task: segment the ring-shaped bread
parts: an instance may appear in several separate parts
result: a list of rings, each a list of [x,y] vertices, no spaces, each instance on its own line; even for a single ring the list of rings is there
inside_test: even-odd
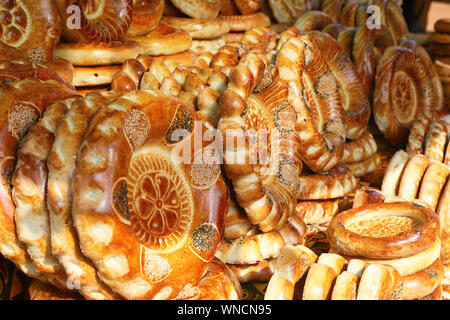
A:
[[[355,140],[363,134],[369,121],[370,115],[370,104],[357,72],[350,58],[341,47],[337,41],[331,36],[323,32],[307,32],[304,37],[316,45],[319,49],[336,79],[343,109],[344,120],[346,127],[346,135],[347,139]]]
[[[409,154],[402,150],[398,150],[394,155],[389,163],[384,176],[382,185],[381,190],[386,196],[397,196],[399,187],[401,179],[405,168],[409,160]]]
[[[298,17],[299,17],[304,13],[309,10],[308,0],[268,0],[268,4],[275,19],[278,23],[282,23],[292,25]]]
[[[163,14],[164,10],[164,0],[133,0],[133,7],[132,18],[130,26],[128,29],[126,34],[132,36],[137,36],[144,35],[150,32],[159,22]]]
[[[373,204],[348,210],[337,215],[333,218],[328,229],[328,234],[331,248],[340,253],[374,259],[397,259],[411,256],[430,248],[439,236],[439,221],[437,215],[430,209],[406,202]]]
[[[321,11],[327,14],[333,19],[334,23],[338,23],[340,22],[341,12],[343,7],[347,1],[345,0],[323,0],[321,6]]]
[[[343,163],[354,163],[362,161],[368,159],[377,152],[378,148],[374,137],[367,129],[357,140],[351,141],[347,141],[344,148],[344,154],[342,160]]]
[[[358,27],[354,36],[351,53],[355,66],[362,81],[362,84],[365,89],[368,96],[371,100],[373,94],[377,65],[385,50],[389,47],[394,45],[394,41],[391,34],[385,25],[380,25],[380,27],[375,29],[370,29],[365,26]]]
[[[352,163],[347,163],[346,165],[350,171],[355,177],[359,178],[375,172],[380,166],[381,162],[381,157],[378,153],[374,153],[373,155],[366,159],[358,162]]]
[[[160,23],[152,31],[146,35],[137,37],[127,35],[125,39],[135,41],[141,45],[143,49],[143,53],[153,56],[168,55],[177,54],[189,50],[192,44],[192,38],[187,32],[169,25]]]
[[[185,14],[192,18],[201,19],[212,19],[216,18],[223,6],[223,0],[170,0],[175,7]]]
[[[290,245],[286,245],[282,250],[276,261],[273,274],[268,284],[264,297],[265,300],[293,300],[295,285],[303,276],[308,270],[311,265],[317,261],[317,255],[309,249],[301,245],[294,246]]]
[[[442,121],[436,120],[432,120],[425,136],[424,155],[430,159],[439,162],[444,162],[445,154],[445,150],[449,132],[450,127]]]
[[[126,59],[136,58],[143,50],[140,44],[134,41],[127,41],[123,42],[95,43],[61,43],[56,47],[55,56],[70,61],[75,66],[102,66],[121,65]]]
[[[426,65],[432,79],[433,88],[435,99],[435,105],[434,109],[438,112],[445,110],[444,95],[444,89],[438,73],[436,67],[426,49],[418,42],[414,40],[408,40],[404,39],[399,42],[399,46],[403,46],[412,50],[419,56]]]
[[[226,174],[232,181],[238,202],[247,214],[251,223],[256,224],[265,232],[280,228],[295,209],[295,199],[293,191],[298,187],[298,177],[302,169],[302,163],[298,153],[299,142],[295,130],[295,124],[296,116],[294,108],[288,103],[288,88],[278,80],[278,72],[262,52],[250,52],[243,57],[230,75],[227,88],[222,95],[220,102],[220,117],[218,128],[224,140],[224,158]]]
[[[340,19],[340,23],[347,26],[351,27],[355,27],[357,26],[356,21],[356,19],[358,8],[363,5],[358,1],[347,1],[343,6],[341,12]]]
[[[40,118],[49,104],[56,101],[76,96],[76,92],[69,89],[60,83],[53,81],[43,82],[36,79],[27,79],[25,80],[15,81],[4,84],[0,87],[0,95],[3,105],[0,114],[1,130],[2,142],[0,146],[0,161],[1,181],[0,195],[2,199],[2,203],[0,207],[0,251],[3,256],[13,262],[22,272],[31,277],[44,279],[35,269],[32,261],[27,253],[25,245],[21,243],[17,237],[16,228],[14,219],[15,207],[11,195],[12,188],[11,181],[15,169],[17,148],[30,127]]]
[[[346,133],[343,112],[336,79],[317,45],[303,35],[299,37],[292,37],[282,45],[277,57],[277,64],[280,74],[280,80],[289,86],[289,104],[293,106],[297,114],[295,129],[301,141],[300,150],[301,157],[311,170],[315,172],[325,172],[337,165],[342,158]]]
[[[161,23],[170,25],[170,26],[181,29],[189,33],[192,39],[209,40],[218,38],[226,33],[230,32],[230,26],[228,21],[224,17],[220,16],[214,19],[197,19],[177,17],[169,17],[165,16],[161,18]]]
[[[81,43],[118,41],[122,40],[128,29],[132,20],[133,0],[54,0],[57,6],[59,11],[62,23],[62,33],[66,41]]]
[[[411,155],[419,154],[423,154],[424,148],[425,137],[430,124],[434,117],[432,111],[433,110],[422,110],[418,115],[412,126],[409,134],[407,147],[406,152]]]
[[[245,15],[241,15],[223,16],[228,22],[230,26],[230,31],[235,32],[240,32],[249,30],[256,27],[268,27],[271,22],[269,17],[263,12],[258,12],[251,14]]]
[[[319,31],[329,25],[333,23],[332,19],[325,13],[318,11],[308,11],[303,14],[296,20],[294,25],[300,30],[306,32],[315,30]]]
[[[444,276],[444,266],[441,259],[439,257],[433,264],[423,270],[413,274],[406,276],[402,278],[403,286],[401,297],[405,300],[410,300],[419,299],[424,297],[432,293],[440,284]]]
[[[1,14],[0,25],[1,34],[0,41],[6,44],[17,48],[21,50],[30,58],[33,63],[46,63],[53,60],[55,47],[60,39],[61,33],[61,21],[58,10],[55,4],[52,0],[42,0],[38,1],[32,0],[12,0],[8,1],[3,1],[0,5]]]
[[[194,112],[183,105],[178,99],[164,95],[159,91],[142,90],[130,92],[97,112],[92,118],[78,153],[77,164],[72,180],[72,215],[82,252],[92,261],[98,272],[98,277],[115,292],[128,299],[173,299],[184,289],[197,284],[212,260],[223,233],[223,220],[227,202],[226,186],[221,176],[220,159],[211,134],[197,118]]]
[[[409,159],[402,174],[400,181],[398,192],[396,195],[406,200],[413,200],[417,198],[420,190],[419,190],[424,175],[427,169],[430,164],[430,160],[426,156],[422,155],[415,155]]]
[[[430,110],[434,109],[434,93],[431,78],[425,63],[412,50],[402,47],[393,46],[387,49],[384,53],[378,65],[375,80],[375,88],[373,102],[373,113],[375,122],[380,130],[384,135],[393,145],[398,146],[406,144],[408,138],[409,130],[421,110]]]
[[[299,178],[300,186],[299,190],[295,194],[298,200],[320,200],[341,198],[351,193],[357,186],[357,179],[352,173],[346,165],[338,164],[326,174],[314,174],[306,175],[302,174]]]

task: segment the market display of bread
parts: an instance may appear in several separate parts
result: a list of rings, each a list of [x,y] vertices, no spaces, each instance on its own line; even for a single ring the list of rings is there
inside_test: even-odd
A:
[[[0,119],[4,123],[0,143],[0,253],[28,278],[25,296],[31,300],[236,300],[256,298],[268,300],[442,300],[450,297],[450,116],[448,112],[450,92],[449,19],[438,20],[426,46],[408,31],[400,1],[388,0],[163,0],[52,0],[38,1],[14,0],[0,2],[0,20],[3,30],[0,46],[0,96],[4,99]],[[373,6],[379,6],[380,21],[373,20]],[[258,298],[247,291],[258,285]]]

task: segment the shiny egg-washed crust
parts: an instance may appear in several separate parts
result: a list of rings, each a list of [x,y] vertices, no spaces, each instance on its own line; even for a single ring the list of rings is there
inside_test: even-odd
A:
[[[426,170],[430,164],[430,160],[426,157],[422,155],[416,155],[410,158],[404,170],[401,178],[399,187],[397,195],[402,198],[407,200],[411,200],[416,199],[419,193],[420,189],[421,182]]]
[[[439,19],[439,20],[435,22],[434,29],[437,32],[446,33],[450,33],[450,19],[448,18],[442,18],[444,19]]]
[[[441,253],[441,242],[439,238],[436,238],[436,241],[428,248],[414,255],[408,256],[404,258],[396,259],[371,259],[360,257],[351,256],[340,253],[349,263],[354,259],[361,260],[368,264],[377,264],[389,266],[393,267],[402,277],[405,277],[422,271],[430,266],[440,257]],[[332,252],[332,249],[329,250]]]
[[[240,300],[242,299],[242,289],[239,280],[234,272],[225,264],[217,258],[214,258],[205,274],[196,286],[185,288],[174,300]]]
[[[193,40],[190,50],[198,54],[205,53],[209,53],[213,55],[216,54],[221,47],[227,43],[220,37],[212,40]]]
[[[3,1],[0,5],[2,12],[2,19],[1,24],[2,34],[0,41],[6,44],[20,49],[34,63],[46,63],[53,60],[55,47],[60,39],[61,33],[61,20],[55,3],[51,0],[33,1],[35,0],[12,0],[10,1]]]
[[[201,19],[212,19],[216,18],[223,6],[223,0],[170,0],[175,7],[182,12],[192,18]]]
[[[306,32],[315,30],[319,31],[329,25],[333,23],[332,19],[327,14],[320,11],[308,11],[303,14],[296,20],[294,25],[300,30]]]
[[[121,66],[103,66],[99,67],[74,67],[74,77],[72,81],[72,85],[76,87],[84,87],[101,86],[110,85],[118,72],[121,70]]]
[[[252,234],[256,232],[252,231],[249,234],[234,240],[223,240],[216,251],[216,257],[228,264],[237,264],[242,265],[255,264],[264,260],[278,257],[282,249],[286,245],[280,233],[276,231],[272,231],[265,233]]]
[[[348,210],[337,215],[333,218],[328,229],[328,237],[330,241],[330,247],[340,253],[374,259],[396,259],[403,258],[417,254],[429,248],[439,237],[439,221],[437,215],[430,209],[410,203],[402,202],[393,203],[372,204],[361,207]],[[398,230],[394,229],[394,224],[384,225],[379,224],[383,218],[389,219],[397,217],[410,221],[411,225],[403,226],[397,225]],[[356,224],[355,228],[351,227],[352,222]]]
[[[228,78],[234,69],[234,68],[239,62],[242,56],[251,49],[247,46],[246,46],[239,42],[232,42],[226,44],[220,48],[213,58],[211,62],[211,68],[223,72]]]
[[[341,10],[340,21],[341,24],[351,27],[356,27],[356,16],[358,9],[358,7],[362,4],[357,1],[347,1],[343,6]]]
[[[228,210],[225,216],[225,225],[224,238],[229,240],[233,240],[244,236],[251,230],[252,226],[248,220],[246,216],[244,211],[239,207],[234,199],[230,197],[228,200]]]
[[[441,163],[444,161],[445,155],[445,150],[450,127],[443,122],[438,120],[432,120],[428,129],[425,138],[424,151],[424,155],[430,159]]]
[[[65,59],[59,58],[55,58],[54,60],[46,65],[48,69],[52,72],[56,73],[59,76],[66,82],[68,83],[72,83],[74,74],[74,68],[73,64],[69,61]]]
[[[339,23],[340,22],[341,14],[342,9],[346,2],[346,0],[323,0],[321,6],[321,11],[322,11],[327,14],[332,18],[335,23]]]
[[[150,32],[159,22],[163,14],[165,5],[164,0],[133,0],[133,6],[132,19],[129,27],[126,34],[132,36],[139,36],[144,35]]]
[[[350,56],[352,55],[352,51],[354,47],[354,41],[355,35],[357,31],[357,28],[353,27],[345,27],[338,35],[336,39],[346,53]]]
[[[268,3],[275,20],[279,23],[289,24],[292,25],[298,17],[299,17],[304,13],[309,10],[308,0],[269,0]]]
[[[265,0],[233,0],[234,3],[237,8],[243,15],[250,14],[251,14],[257,11],[262,7]]]
[[[358,139],[351,141],[347,141],[344,147],[344,152],[342,160],[343,163],[353,163],[362,161],[368,159],[376,153],[378,149],[376,142],[373,136],[370,132],[366,130]]]
[[[298,201],[296,208],[296,214],[300,216],[306,224],[317,225],[324,225],[328,224],[331,220],[333,216],[339,212],[339,206],[340,200],[318,200],[314,201]]]
[[[355,195],[353,201],[353,208],[361,207],[369,204],[382,203],[384,202],[385,196],[382,192],[376,189],[372,188],[366,188],[355,191]]]
[[[30,78],[38,79],[43,81],[54,80],[60,82],[70,89],[74,90],[74,87],[54,71],[52,67],[36,63],[35,63],[21,50],[0,41],[0,80],[2,83]]]
[[[377,67],[373,105],[373,113],[375,122],[382,133],[393,145],[398,146],[406,144],[408,138],[409,130],[417,116],[423,109],[431,111],[434,107],[434,96],[431,78],[424,62],[412,50],[402,47],[394,47],[386,49]]]
[[[397,46],[401,40],[408,39],[409,35],[408,26],[402,11],[401,7],[395,1],[389,0],[372,0],[370,5],[375,5],[381,8],[381,23],[388,26],[394,40],[394,42]]]
[[[364,270],[359,283],[357,291],[357,300],[400,300],[402,288],[398,272],[390,266],[378,264],[369,264]]]
[[[444,276],[444,266],[440,258],[438,258],[428,267],[423,270],[413,274],[403,277],[402,276],[403,288],[401,296],[403,300],[410,300],[419,299],[433,293],[440,284]]]
[[[73,101],[68,111],[62,120],[55,133],[55,138],[47,160],[48,173],[47,194],[47,204],[50,220],[52,253],[56,256],[64,268],[71,287],[77,287],[80,293],[88,300],[121,299],[115,294],[98,279],[94,266],[83,254],[79,248],[78,241],[71,214],[72,196],[71,181],[76,164],[77,154],[90,119],[95,112],[120,97],[123,93],[116,91],[109,91],[101,93],[88,93],[85,98],[79,98]]]
[[[305,35],[305,38],[312,42],[318,47],[329,67],[336,79],[343,109],[344,120],[346,127],[346,138],[353,140],[358,139],[364,133],[370,118],[370,104],[357,72],[350,58],[340,46],[338,42],[331,36],[322,32],[310,32]]]
[[[243,39],[244,35],[244,32],[231,32],[221,36],[221,39],[226,43],[235,42],[239,42]]]
[[[320,200],[341,198],[351,193],[357,186],[357,179],[352,173],[346,165],[338,164],[326,174],[320,174],[302,175],[299,177],[300,187],[296,194],[297,200]]]
[[[126,33],[131,23],[133,7],[133,0],[89,0],[85,1],[77,0],[56,0],[55,2],[58,8],[62,23],[62,34],[67,41],[81,43],[120,41]]]
[[[137,42],[141,45],[144,53],[151,56],[170,55],[180,53],[190,49],[192,42],[192,37],[185,31],[181,29],[173,27],[167,24],[160,23],[149,33],[143,36],[126,36],[125,39]]]
[[[31,127],[28,133],[23,139],[17,152],[17,159],[16,166],[11,183],[13,187],[12,192],[12,198],[16,207],[14,217],[18,238],[27,247],[27,251],[34,264],[37,271],[48,277],[50,282],[62,289],[66,289],[67,277],[62,267],[52,252],[50,234],[50,224],[46,200],[47,182],[48,173],[47,164],[48,155],[53,144],[56,129],[74,98],[68,100],[55,102],[49,105],[42,117],[36,124]]]
[[[220,14],[225,15],[238,15],[239,13],[239,11],[235,4],[234,0],[223,0],[223,6],[220,12]]]
[[[261,12],[246,15],[242,15],[222,16],[222,17],[227,20],[230,26],[230,31],[235,32],[241,32],[249,30],[255,27],[266,27],[270,26],[271,22],[269,17],[265,13]]]
[[[311,170],[315,172],[326,172],[335,166],[342,158],[346,133],[343,112],[336,79],[316,44],[304,36],[298,38],[291,38],[282,45],[277,57],[277,64],[280,74],[280,80],[289,86],[289,95],[288,102],[295,110],[297,114],[295,129],[301,141],[300,150],[301,157]]]
[[[357,288],[360,280],[359,276],[349,271],[345,271],[340,274],[337,277],[334,284],[331,296],[331,300],[356,300],[357,294]]]
[[[399,187],[402,175],[407,164],[409,159],[409,154],[402,150],[398,150],[394,155],[388,165],[384,176],[382,185],[381,190],[386,196],[397,196]]]
[[[316,262],[317,256],[313,251],[303,245],[293,246],[289,245],[284,247],[278,256],[273,274],[268,284],[264,297],[265,300],[292,300],[294,296],[295,285],[303,276],[308,270],[311,265]]]
[[[367,159],[363,160],[359,162],[351,163],[346,164],[346,165],[352,174],[357,178],[359,178],[375,172],[376,172],[379,167],[380,167],[381,161],[381,157],[379,154],[375,153]]]
[[[441,226],[441,234],[440,234],[442,241],[442,255],[444,264],[450,264],[450,210],[449,212],[450,204],[450,179],[447,179],[446,185],[443,190],[440,199],[438,207],[436,211],[439,217]]]
[[[2,204],[0,207],[0,251],[3,256],[11,261],[23,272],[27,275],[33,278],[39,278],[46,282],[45,277],[39,274],[36,270],[32,261],[26,251],[26,246],[20,242],[17,237],[14,216],[15,207],[11,195],[12,188],[11,181],[14,172],[16,160],[16,154],[18,147],[28,130],[41,116],[49,104],[53,102],[71,97],[76,96],[76,92],[69,89],[60,83],[53,81],[44,82],[34,79],[27,79],[25,80],[15,81],[4,84],[0,87],[0,96],[2,100],[2,108],[0,113],[1,131],[2,140],[0,151],[1,156],[0,158],[1,180],[0,196],[2,200]]]
[[[295,209],[295,198],[293,192],[298,186],[298,177],[302,169],[302,164],[298,154],[299,142],[295,132],[295,110],[288,102],[288,88],[278,80],[278,71],[261,52],[251,52],[242,58],[230,75],[228,85],[220,100],[220,117],[218,128],[224,138],[224,158],[226,174],[233,184],[239,204],[246,212],[252,224],[258,225],[261,230],[265,232],[280,228]]]
[[[376,70],[379,61],[387,48],[394,45],[394,41],[391,34],[385,25],[380,25],[380,28],[370,29],[364,25],[358,28],[354,36],[352,51],[352,55],[354,63],[362,82],[363,87],[365,88],[367,94],[371,99],[373,93],[375,80]]]
[[[122,64],[124,60],[134,58],[142,52],[142,48],[136,41],[127,41],[123,42],[93,43],[61,43],[56,46],[55,55],[57,57],[63,58],[69,61],[75,66],[105,66],[118,65]]]
[[[337,39],[338,35],[343,31],[345,30],[346,26],[343,25],[338,23],[333,23],[326,26],[326,27],[322,29],[322,32],[328,33],[330,35],[334,38]]]
[[[99,278],[113,290],[127,299],[170,299],[175,297],[187,287],[196,285],[212,260],[223,233],[227,191],[221,173],[218,152],[208,139],[197,139],[211,133],[197,119],[194,112],[185,106],[177,99],[163,94],[159,91],[142,90],[128,93],[99,111],[92,117],[78,153],[77,163],[72,180],[72,215],[82,252],[92,261],[97,270]]]
[[[252,49],[259,49],[267,52],[275,48],[276,44],[277,33],[268,27],[256,27],[246,31],[243,38],[242,37],[241,43],[247,46]]]
[[[224,17],[220,17],[213,19],[197,19],[174,17],[168,17],[166,16],[161,18],[161,23],[167,24],[172,26],[176,28],[179,28],[189,33],[192,39],[207,40],[213,39],[217,38],[230,31],[230,26],[228,22]]]
[[[303,245],[307,228],[303,221],[300,217],[294,215],[289,218],[281,229],[277,231],[272,231],[265,233],[261,233],[254,227],[245,235],[237,239],[230,240],[225,238],[219,246],[216,253],[216,257],[228,264],[245,264],[245,265],[258,263],[264,260],[278,257],[281,250],[287,245]]]
[[[423,154],[424,148],[425,136],[432,120],[434,118],[432,110],[423,110],[417,115],[416,119],[413,123],[409,134],[407,147],[406,152],[410,155]]]
[[[241,283],[254,282],[269,282],[272,275],[274,271],[277,259],[269,259],[253,264],[241,264],[243,265],[236,264],[232,264],[228,265],[231,270],[235,273]]]
[[[438,112],[445,110],[444,99],[444,89],[438,73],[434,63],[427,51],[421,44],[416,41],[412,40],[408,40],[404,39],[399,42],[399,45],[403,46],[412,50],[420,57],[425,64],[430,74],[432,81],[434,96],[435,98],[434,109]]]
[[[314,263],[310,268],[306,277],[305,284],[303,290],[302,300],[327,300],[331,297],[332,291],[332,287],[336,279],[337,275],[334,269],[327,265],[316,263]]]

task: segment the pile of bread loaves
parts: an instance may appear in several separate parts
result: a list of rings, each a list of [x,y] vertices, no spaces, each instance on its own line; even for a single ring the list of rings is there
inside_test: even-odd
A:
[[[267,283],[265,299],[405,300],[450,298],[450,262],[450,119],[444,101],[444,89],[437,70],[426,49],[411,38],[398,0],[188,0],[80,0],[13,0],[0,3],[2,34],[0,46],[0,124],[0,253],[33,281],[29,289],[30,299],[208,299],[242,299],[242,283],[260,281]],[[328,247],[319,251],[310,239],[322,231]],[[387,167],[383,182],[375,183],[372,174]],[[378,22],[372,15],[377,7],[380,13]]]

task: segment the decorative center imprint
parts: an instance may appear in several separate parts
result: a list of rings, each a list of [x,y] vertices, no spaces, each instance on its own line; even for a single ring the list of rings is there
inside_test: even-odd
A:
[[[130,165],[128,180],[128,205],[131,224],[132,229],[139,241],[150,250],[154,250],[160,253],[174,250],[182,245],[190,230],[193,217],[193,206],[189,187],[186,181],[167,159],[151,154],[142,154],[133,159]]]
[[[393,88],[391,93],[391,97],[395,114],[397,119],[401,123],[411,123],[415,117],[415,110],[417,105],[415,89],[413,81],[405,72],[401,71],[396,73],[393,80]]]

